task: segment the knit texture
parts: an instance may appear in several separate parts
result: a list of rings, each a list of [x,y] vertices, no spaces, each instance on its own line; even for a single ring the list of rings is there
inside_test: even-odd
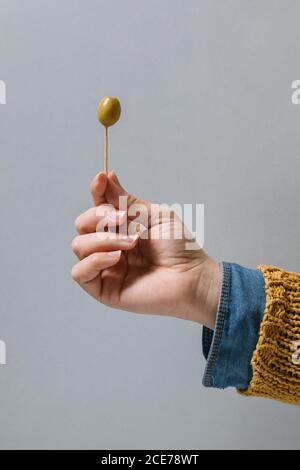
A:
[[[269,398],[300,406],[300,275],[270,266],[258,266],[264,277],[266,290],[266,306],[260,332],[258,344],[252,358],[253,377],[247,390],[239,393],[249,396],[257,396]]]

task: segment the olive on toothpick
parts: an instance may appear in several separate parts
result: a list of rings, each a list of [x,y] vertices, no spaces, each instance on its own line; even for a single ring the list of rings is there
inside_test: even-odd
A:
[[[97,109],[97,116],[99,121],[104,127],[104,170],[107,175],[108,172],[108,128],[115,124],[119,120],[121,113],[121,106],[119,101],[116,97],[106,96],[100,102]]]

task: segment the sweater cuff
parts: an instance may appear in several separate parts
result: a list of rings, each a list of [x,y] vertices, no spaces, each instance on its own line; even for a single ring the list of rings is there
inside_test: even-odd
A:
[[[265,289],[264,278],[258,270],[248,269],[233,263],[222,263],[223,271],[222,287],[215,327],[214,331],[203,327],[203,352],[207,360],[203,381],[203,386],[219,388],[235,387],[241,390],[247,389],[252,377],[251,359],[259,337],[259,330],[265,307]]]
[[[247,390],[241,393],[248,396],[258,396],[273,399],[300,406],[300,274],[289,272],[270,266],[261,266],[258,268],[263,274],[266,286],[266,306],[260,330],[259,339],[252,361],[253,377]]]

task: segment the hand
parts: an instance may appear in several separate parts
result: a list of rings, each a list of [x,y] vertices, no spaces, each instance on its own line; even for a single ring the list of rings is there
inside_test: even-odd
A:
[[[165,315],[177,317],[202,323],[210,328],[214,328],[219,296],[219,266],[201,249],[186,250],[186,243],[192,241],[186,237],[187,229],[174,212],[160,209],[160,206],[138,198],[126,192],[120,184],[114,172],[107,174],[99,173],[91,183],[91,190],[94,206],[77,218],[75,224],[79,235],[72,241],[72,248],[80,261],[72,268],[72,276],[86,292],[102,303],[111,307],[134,312]],[[147,218],[146,231],[132,235],[133,230],[142,227],[130,213],[134,207],[145,208],[149,215],[152,209],[154,216]],[[127,200],[127,212],[120,210],[120,195]],[[173,234],[185,231],[182,238],[178,240]],[[110,232],[112,223],[119,228],[113,232]],[[121,230],[127,225],[131,230],[125,232]],[[171,234],[168,238],[162,235]]]

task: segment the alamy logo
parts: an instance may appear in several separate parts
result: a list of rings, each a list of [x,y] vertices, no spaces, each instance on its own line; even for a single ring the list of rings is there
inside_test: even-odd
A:
[[[291,96],[291,100],[293,104],[298,105],[300,104],[300,80],[294,80],[292,83],[291,88],[296,91],[294,91]]]
[[[6,104],[6,83],[4,81],[0,80],[0,104]]]
[[[5,365],[6,363],[6,345],[4,341],[0,340],[0,365]]]

